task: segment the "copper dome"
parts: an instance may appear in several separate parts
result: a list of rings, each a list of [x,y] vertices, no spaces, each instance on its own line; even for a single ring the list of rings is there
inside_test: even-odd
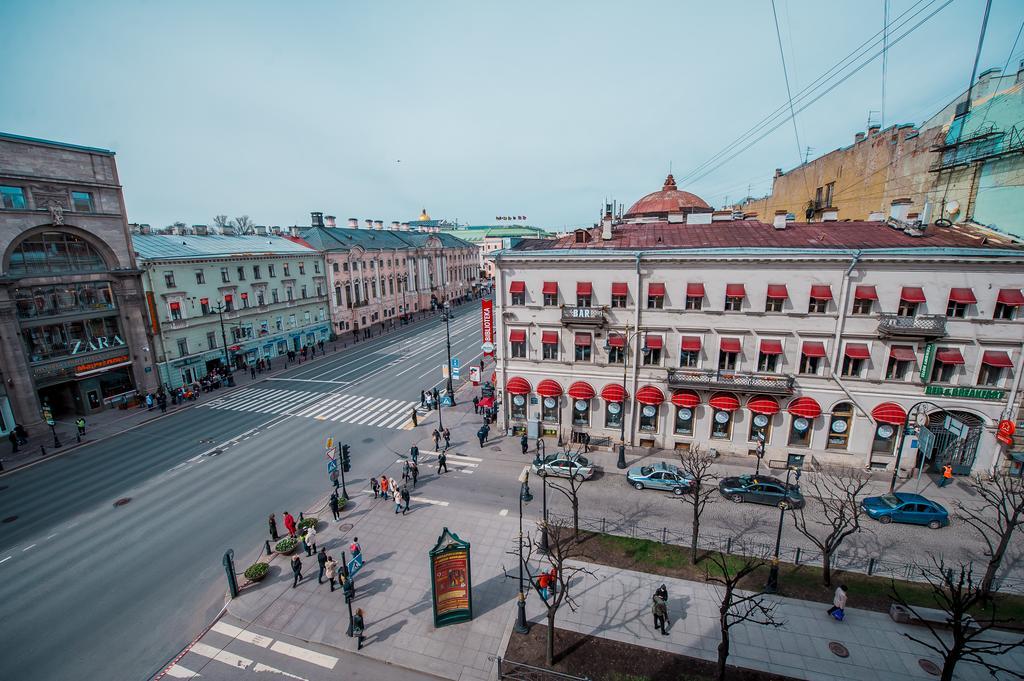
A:
[[[663,217],[670,213],[681,213],[700,212],[711,210],[710,206],[701,198],[689,192],[678,190],[673,175],[669,174],[663,186],[662,190],[648,194],[633,204],[625,214],[626,217],[658,216]]]

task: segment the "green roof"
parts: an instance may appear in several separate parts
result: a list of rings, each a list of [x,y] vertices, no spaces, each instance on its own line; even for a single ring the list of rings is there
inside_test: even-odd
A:
[[[24,136],[0,132],[0,139],[7,139],[15,141],[44,144],[47,145],[80,151],[84,151],[113,156],[115,152],[106,149],[79,145],[62,142],[53,141],[39,138]]]
[[[375,230],[344,228],[327,228],[315,227],[301,233],[301,238],[318,251],[346,251],[358,246],[366,250],[383,250],[412,248],[422,248],[430,237],[437,237],[445,248],[462,248],[472,246],[469,242],[445,232],[435,233],[424,233],[409,231]]]
[[[452,229],[442,230],[442,234],[451,234],[467,241],[478,242],[486,238],[505,238],[512,237],[545,238],[553,237],[554,235],[541,228],[523,225],[475,225]]]
[[[139,258],[150,261],[179,260],[209,257],[231,257],[235,256],[313,254],[309,247],[286,238],[276,236],[172,235],[145,234],[132,236],[132,244]]]

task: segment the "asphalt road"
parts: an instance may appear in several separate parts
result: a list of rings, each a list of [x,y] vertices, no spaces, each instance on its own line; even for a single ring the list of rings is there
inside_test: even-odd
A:
[[[348,482],[353,494],[409,447],[406,417],[421,390],[439,383],[445,358],[444,324],[438,315],[355,345],[337,356],[316,360],[234,392],[209,395],[198,405],[62,457],[57,457],[0,479],[0,518],[18,517],[0,527],[0,679],[145,679],[179,650],[221,610],[226,585],[221,559],[226,549],[234,548],[239,572],[258,554],[266,535],[267,514],[304,510],[329,491],[322,444],[328,435],[352,445],[353,470]],[[475,304],[456,307],[452,328],[452,352],[467,366],[479,356],[479,319]]]

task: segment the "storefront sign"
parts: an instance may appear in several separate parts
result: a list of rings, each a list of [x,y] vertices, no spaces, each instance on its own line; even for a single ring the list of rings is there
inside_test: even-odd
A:
[[[997,440],[1002,443],[1008,445],[1013,445],[1013,437],[1016,427],[1014,422],[1010,420],[1004,419],[999,422],[997,433]]]
[[[130,359],[128,355],[123,355],[115,357],[76,365],[74,370],[76,376],[81,376],[102,369],[110,368],[130,363]]]
[[[481,303],[482,317],[482,330],[483,350],[485,356],[493,356],[494,350],[493,306],[493,301],[489,299],[482,299]]]
[[[116,334],[112,336],[91,338],[87,341],[79,340],[75,340],[71,346],[69,353],[73,355],[81,352],[100,351],[126,345],[124,341]]]
[[[598,317],[598,311],[592,308],[575,307],[573,308],[569,308],[568,312],[570,317],[580,319],[594,319]]]
[[[472,605],[470,559],[470,543],[464,541],[445,527],[434,548],[429,552],[431,575],[433,610],[435,627],[472,620]]]
[[[961,397],[973,399],[996,400],[1000,400],[1004,399],[1004,391],[996,389],[977,388],[965,387],[944,387],[931,385],[926,387],[925,393],[929,395],[938,395],[948,397]]]
[[[936,349],[936,343],[930,343],[926,345],[924,352],[919,376],[922,381],[927,382],[931,372],[934,360]]]

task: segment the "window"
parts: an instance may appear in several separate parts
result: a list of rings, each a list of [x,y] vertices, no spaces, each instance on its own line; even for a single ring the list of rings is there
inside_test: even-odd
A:
[[[184,356],[188,355],[188,343],[187,338],[178,338],[177,341],[177,348],[179,356]]]
[[[651,282],[648,286],[647,309],[663,309],[666,289],[664,283]]]
[[[577,294],[577,301],[576,303],[578,307],[591,307],[592,303],[592,294]]]
[[[741,311],[742,308],[743,296],[731,296],[727,295],[725,299],[724,310],[727,311]]]
[[[224,311],[229,312],[233,311],[233,297],[230,293],[224,296]]]
[[[685,310],[692,311],[698,311],[702,309],[703,296],[687,295],[685,302]]]
[[[605,412],[605,428],[620,428],[622,423],[623,413],[623,402],[616,402],[606,401]]]
[[[543,293],[543,302],[544,306],[558,306],[558,301],[557,290],[553,293]]]
[[[831,182],[825,185],[824,200],[824,207],[832,208],[832,203],[834,191],[834,182]]]
[[[861,377],[864,366],[864,359],[857,357],[846,356],[844,356],[841,374],[844,377]]]
[[[71,192],[72,205],[74,212],[94,212],[93,197],[90,192],[76,191]]]
[[[772,426],[772,419],[770,415],[759,413],[753,413],[750,422],[750,426],[748,436],[748,441],[759,445],[763,438],[765,444],[770,442]]]
[[[102,257],[88,242],[65,232],[42,232],[24,239],[16,244],[11,253],[9,263],[9,273],[19,275],[98,271],[103,271],[108,268]]]
[[[210,314],[211,310],[210,308],[209,299],[204,297],[200,299],[201,313],[204,315]]]
[[[718,368],[721,370],[735,370],[737,366],[738,352],[724,351],[720,351],[719,364]]]
[[[164,274],[165,286],[169,288],[175,288],[175,277],[173,271],[165,271]]]
[[[0,207],[5,209],[20,210],[26,209],[27,205],[23,188],[11,186],[0,186]]]
[[[347,263],[343,263],[343,270],[344,272],[348,272],[349,270],[349,263],[345,262]]]
[[[677,407],[674,425],[674,434],[680,435],[692,436],[693,432],[694,415],[692,409],[688,407]]]
[[[170,317],[171,320],[178,320],[182,319],[181,308],[180,302],[175,301],[169,303]]]
[[[809,374],[814,375],[819,374],[822,363],[822,357],[805,354],[802,354],[799,372],[801,374]]]
[[[791,421],[788,445],[798,447],[808,447],[810,443],[811,425],[811,421],[806,418],[793,415]]]
[[[817,209],[823,206],[823,187],[817,187],[815,192],[814,207]]]
[[[767,352],[763,350],[759,353],[758,366],[758,371],[773,373],[777,372],[779,364],[778,360],[780,355]]]
[[[320,273],[319,261],[315,261],[313,263],[314,267],[314,271],[315,275]]]
[[[911,346],[892,346],[888,363],[886,370],[886,380],[907,381],[912,375],[912,370],[916,360],[916,356],[914,350]]]
[[[901,300],[897,310],[897,315],[903,317],[913,317],[917,315],[918,303],[904,300]]]
[[[213,349],[217,348],[217,336],[216,332],[211,331],[206,333],[206,337],[207,345],[208,349]]]
[[[278,303],[279,301],[279,293],[277,288],[272,288],[271,291],[272,302],[274,303]]]
[[[956,365],[954,364],[935,361],[930,378],[930,382],[937,383],[952,383],[956,372]]]
[[[510,342],[510,353],[512,358],[525,359],[526,357],[526,344],[525,339],[521,340],[514,340]]]
[[[259,265],[253,265],[252,269],[253,271],[253,280],[261,280],[261,269]]]
[[[619,294],[613,293],[611,297],[611,308],[627,308],[627,294],[623,293]]]
[[[828,300],[826,299],[821,299],[813,298],[809,300],[808,314],[823,314],[827,312]],[[855,301],[855,306],[858,301]]]
[[[559,342],[559,335],[557,331],[546,331],[542,333],[542,356],[544,360],[558,360]]]
[[[1000,366],[995,366],[984,363],[982,363],[979,373],[977,385],[982,386],[986,386],[997,387],[1001,385],[1004,372],[1004,368]]]
[[[511,418],[516,419],[525,419],[527,415],[526,399],[524,395],[513,395],[510,400],[511,404]]]
[[[765,312],[782,312],[785,299],[777,297],[768,297],[766,299]]]
[[[244,266],[239,266],[235,269],[237,269],[237,276],[239,281],[245,281],[246,279],[245,270]]]
[[[951,300],[947,304],[946,316],[953,318],[965,318],[968,304]]]
[[[332,263],[332,271],[336,273],[340,272],[339,271],[339,266],[337,262],[333,262],[335,263]]]
[[[680,357],[680,362],[679,364],[681,368],[694,368],[698,367],[700,350],[681,350]]]
[[[289,303],[290,302],[294,300],[293,287],[289,286],[287,287],[286,288],[286,299]]]
[[[279,315],[275,319],[275,327],[277,331],[279,331],[283,330],[283,317]]]
[[[256,290],[257,303],[260,307],[265,305],[265,290],[261,288]]]
[[[872,311],[873,300],[869,299],[856,298],[853,303],[851,314],[856,315],[869,315]]]
[[[510,293],[511,300],[510,305],[525,305],[525,291],[523,291],[518,293],[514,292]]]
[[[221,267],[220,271],[222,283],[229,283],[230,281],[229,271],[227,267]]]
[[[622,364],[624,360],[624,348],[620,346],[613,346],[608,348],[608,360],[609,364]]]
[[[300,292],[301,298],[305,299],[307,296],[307,287],[304,283],[300,288]]]
[[[640,409],[639,430],[645,432],[657,432],[658,417],[659,409],[659,405],[642,405]]]
[[[662,346],[656,347],[648,347],[646,352],[641,352],[642,362],[643,366],[660,366],[662,358]]]
[[[723,410],[713,409],[712,425],[711,430],[711,438],[716,439],[729,440],[731,437],[732,421],[733,421],[731,412]]]
[[[592,341],[592,336],[588,333],[577,333],[575,337],[575,361],[590,362],[592,357],[591,347]]]
[[[1016,318],[1017,306],[998,302],[995,305],[994,310],[993,319],[998,320],[1012,320]]]
[[[298,265],[298,272],[301,276],[305,274],[305,266],[304,262],[299,262]]]
[[[541,413],[542,421],[553,423],[557,423],[559,419],[559,398],[553,397],[541,397],[541,407],[542,405]]]
[[[290,264],[288,263],[283,263],[283,277],[284,275],[286,277],[290,275]]]
[[[572,424],[575,426],[588,426],[590,421],[590,400],[576,399],[572,401]]]
[[[886,423],[878,423],[876,427],[871,447],[871,454],[894,454],[897,426]]]
[[[204,270],[198,269],[194,271],[196,284],[205,284],[205,277]]]
[[[276,276],[275,264],[268,264],[268,276],[272,278]]]
[[[244,291],[241,295],[242,305],[243,309],[249,307],[248,297],[248,293]]]
[[[826,448],[832,450],[847,450],[848,444],[853,417],[853,407],[851,403],[843,402],[834,406],[832,411]]]
[[[335,286],[335,303],[338,307],[342,305],[342,288],[339,286]]]

